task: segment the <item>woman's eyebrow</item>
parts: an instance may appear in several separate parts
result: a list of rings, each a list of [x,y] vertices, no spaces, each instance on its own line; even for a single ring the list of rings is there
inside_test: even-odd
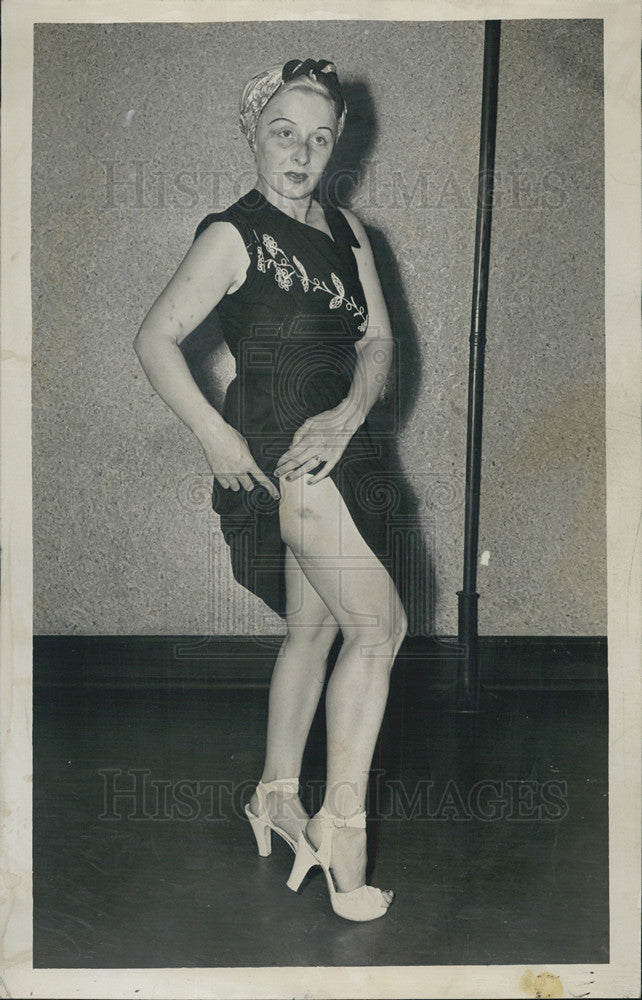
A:
[[[286,121],[294,125],[297,123],[283,116],[279,116],[268,123],[270,125],[278,121]],[[333,133],[333,129],[329,126],[321,125],[316,127],[319,129],[326,129]]]

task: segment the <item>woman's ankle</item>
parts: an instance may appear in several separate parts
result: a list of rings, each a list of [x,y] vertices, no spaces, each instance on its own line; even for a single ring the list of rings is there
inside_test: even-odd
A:
[[[365,883],[365,875],[367,863],[367,841],[365,828],[329,825],[323,813],[313,815],[306,826],[305,836],[316,851],[320,849],[325,837],[331,836],[329,863],[338,891],[347,892],[357,888]]]
[[[347,819],[357,816],[364,812],[365,792],[356,781],[342,781],[326,785],[325,792],[320,812],[335,817]]]
[[[287,769],[289,773],[285,774],[278,770],[271,772],[264,772],[259,779],[259,783],[267,786],[274,785],[275,788],[283,788],[285,784],[299,785],[299,774],[298,770],[291,769]]]

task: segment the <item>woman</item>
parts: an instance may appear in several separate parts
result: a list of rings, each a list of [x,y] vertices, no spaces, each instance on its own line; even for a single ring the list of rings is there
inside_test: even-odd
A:
[[[367,234],[352,212],[322,206],[313,196],[344,126],[346,109],[333,63],[308,59],[266,69],[247,82],[241,99],[240,124],[256,158],[257,185],[224,212],[209,214],[199,225],[191,248],[144,320],[134,346],[152,386],[199,439],[214,476],[213,506],[220,516],[236,579],[285,618],[288,629],[275,665],[270,688],[266,754],[262,777],[246,809],[261,855],[269,854],[272,829],[296,851],[289,886],[296,890],[312,864],[323,867],[334,911],[351,920],[370,920],[385,914],[394,894],[366,885],[365,802],[370,765],[388,694],[390,671],[406,630],[406,618],[388,569],[385,509],[381,500],[387,477],[365,422],[390,369],[392,346],[390,325]],[[178,344],[216,307],[237,368],[220,415],[198,391]],[[340,629],[343,642],[327,688],[327,784],[322,808],[310,818],[297,797],[302,756],[323,685],[329,650]]]

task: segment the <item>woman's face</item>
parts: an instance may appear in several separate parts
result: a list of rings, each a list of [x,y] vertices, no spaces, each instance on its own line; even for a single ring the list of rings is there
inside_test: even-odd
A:
[[[332,102],[322,94],[304,86],[285,86],[271,98],[262,111],[257,123],[255,138],[255,157],[259,180],[271,190],[286,198],[297,199],[309,197],[319,181],[331,155],[337,137],[337,120]]]

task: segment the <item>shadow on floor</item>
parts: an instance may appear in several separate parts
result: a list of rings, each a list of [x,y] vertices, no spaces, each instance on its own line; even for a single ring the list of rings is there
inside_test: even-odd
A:
[[[261,770],[267,696],[265,689],[36,688],[34,710],[34,968],[436,965],[608,962],[607,697],[603,691],[503,692],[494,709],[475,720],[450,713],[400,670],[396,673],[373,767],[369,799],[370,880],[396,891],[396,900],[385,919],[356,925],[334,916],[319,868],[296,895],[285,886],[293,855],[278,837],[271,857],[260,859],[242,809]],[[302,774],[304,800],[310,809],[318,804],[324,772],[324,722],[322,709],[314,723]]]

